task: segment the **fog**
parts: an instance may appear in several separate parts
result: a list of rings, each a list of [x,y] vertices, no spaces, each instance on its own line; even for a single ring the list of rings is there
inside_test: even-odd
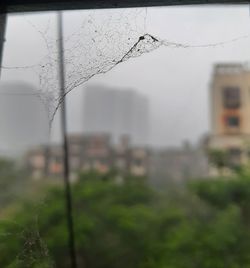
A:
[[[11,82],[0,83],[0,120],[1,124],[0,143],[0,149],[1,147],[0,155],[11,156],[22,153],[28,148],[41,143],[45,144],[48,140],[49,133],[48,118],[46,114],[45,108],[36,94],[36,90],[29,85],[19,81],[11,81]]]
[[[69,132],[80,133],[84,131],[83,117],[84,91],[89,87],[99,85],[116,89],[129,88],[146,96],[149,101],[149,145],[156,146],[179,146],[186,140],[196,144],[204,135],[210,131],[209,88],[213,67],[217,62],[248,62],[250,57],[250,29],[249,6],[206,6],[150,8],[142,9],[145,31],[162,40],[197,46],[225,42],[219,46],[185,48],[167,47],[163,46],[153,51],[119,64],[107,73],[94,76],[85,83],[74,89],[67,95]],[[55,13],[46,13],[42,14],[24,14],[10,15],[8,18],[3,66],[26,66],[36,64],[46,54],[47,48],[40,30],[49,27],[52,38],[56,38],[56,26]],[[38,89],[39,75],[31,69],[13,70],[3,69],[2,76],[2,81],[22,81],[29,84]],[[71,11],[64,14],[65,37],[78,31],[82,19],[89,11]],[[53,121],[51,134],[53,142],[60,139],[59,114],[57,113]],[[10,128],[11,133],[16,130],[17,134],[25,124],[17,124],[16,129]],[[6,135],[5,139],[10,141],[18,139],[18,134],[14,137]],[[119,20],[113,28],[119,27]],[[117,11],[111,10],[110,14]],[[27,140],[30,133],[27,132]]]

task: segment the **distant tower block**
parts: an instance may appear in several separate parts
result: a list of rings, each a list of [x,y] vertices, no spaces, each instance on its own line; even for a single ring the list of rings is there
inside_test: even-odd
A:
[[[112,136],[113,140],[115,143],[119,142],[120,138],[127,136],[131,139],[131,143],[136,144],[147,144],[148,140],[149,116],[149,106],[148,99],[143,95],[133,90],[125,88],[112,88],[96,85],[94,86],[88,86],[85,91],[85,96],[83,110],[84,108],[84,129],[85,133],[106,133]]]
[[[2,82],[0,85],[0,129],[1,127],[0,136],[0,156],[17,156],[28,150],[32,147],[43,144],[48,143],[49,137],[49,121],[47,112],[37,93],[36,89],[27,83],[14,81],[12,82]]]
[[[215,65],[211,86],[211,124],[212,132],[209,141],[209,148],[212,149],[222,150],[227,152],[229,157],[229,161],[233,164],[239,165],[247,162],[249,157],[250,141],[250,70],[248,66],[237,63],[231,63],[229,64],[219,64]]]

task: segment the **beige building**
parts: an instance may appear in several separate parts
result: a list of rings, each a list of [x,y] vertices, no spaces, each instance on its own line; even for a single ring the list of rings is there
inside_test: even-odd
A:
[[[85,171],[94,170],[102,174],[106,174],[112,170],[116,170],[120,175],[147,176],[148,174],[148,149],[141,147],[132,147],[129,142],[129,138],[125,136],[121,138],[120,143],[116,145],[112,144],[110,135],[105,134],[81,135],[76,134],[68,136],[69,150],[69,161],[71,173],[71,177],[74,178],[81,171]],[[40,178],[48,176],[55,177],[61,176],[63,171],[63,155],[62,146],[59,144],[52,144],[49,146],[42,146],[29,151],[26,156],[27,166],[34,178]]]
[[[250,149],[250,68],[246,65],[238,63],[230,63],[228,64],[219,64],[215,65],[211,86],[211,134],[208,145],[210,149],[216,149],[228,152],[230,163],[235,164],[246,163],[248,160]]]

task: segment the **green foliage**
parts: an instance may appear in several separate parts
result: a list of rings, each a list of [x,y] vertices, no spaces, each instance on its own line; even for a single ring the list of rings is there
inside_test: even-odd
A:
[[[210,151],[209,149],[208,156],[210,161],[213,165],[219,169],[221,169],[227,167],[229,164],[229,157],[228,152],[222,150],[216,149],[211,149]]]
[[[18,198],[24,193],[27,186],[27,174],[25,174],[25,171],[20,168],[16,167],[15,163],[10,160],[0,158],[0,201],[1,207],[5,206],[14,201]]]
[[[126,178],[123,184],[116,184],[115,173],[103,176],[93,172],[81,175],[79,181],[72,186],[77,255],[79,267],[98,268],[200,268],[250,268],[250,177],[248,171],[243,171],[236,177],[229,180],[197,181],[186,190],[157,193],[147,186],[142,178]],[[23,208],[16,211],[9,220],[1,223],[0,228],[0,267],[16,268],[29,267],[41,268],[54,267],[65,268],[69,266],[65,212],[64,193],[62,188],[58,186],[49,190],[43,203],[38,206],[27,202],[23,203]]]

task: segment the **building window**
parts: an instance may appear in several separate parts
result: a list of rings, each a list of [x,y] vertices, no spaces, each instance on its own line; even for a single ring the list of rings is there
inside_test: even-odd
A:
[[[239,108],[241,103],[240,98],[240,89],[237,87],[225,87],[223,91],[223,102],[224,108],[233,109]]]
[[[136,166],[142,166],[143,164],[143,163],[142,159],[140,159],[136,158],[135,160],[134,158],[133,164]]]
[[[228,116],[226,119],[226,125],[231,128],[238,128],[240,125],[240,120],[238,116]]]

